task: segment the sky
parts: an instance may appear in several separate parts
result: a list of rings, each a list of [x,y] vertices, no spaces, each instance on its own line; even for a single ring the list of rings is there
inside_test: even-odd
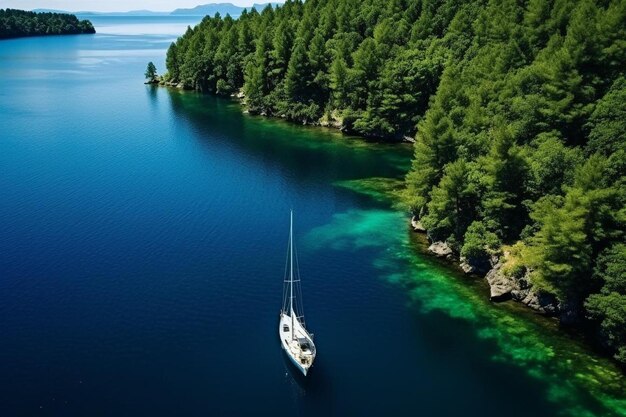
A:
[[[200,4],[215,3],[231,3],[240,6],[250,6],[254,3],[263,3],[271,1],[269,0],[0,0],[0,8],[12,8],[16,9],[29,10],[41,8],[71,11],[124,11],[145,9],[155,11],[171,11],[178,8],[187,8],[194,7]]]

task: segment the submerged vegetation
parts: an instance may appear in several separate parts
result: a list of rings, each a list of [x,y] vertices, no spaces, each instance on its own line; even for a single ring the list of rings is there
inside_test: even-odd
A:
[[[79,20],[75,15],[60,13],[40,13],[11,9],[0,9],[0,39],[32,36],[53,35],[78,34],[92,34],[96,32],[90,20]]]
[[[626,252],[624,244],[626,210],[626,0],[528,0],[524,1],[416,0],[311,0],[287,2],[281,7],[243,13],[239,19],[208,17],[172,44],[167,53],[168,80],[192,89],[226,95],[243,91],[249,112],[280,116],[299,122],[330,124],[363,135],[396,140],[406,136],[415,137],[415,154],[402,199],[425,227],[431,240],[444,242],[470,262],[483,262],[508,247],[515,277],[525,276],[536,291],[557,295],[562,323],[584,327],[613,358],[626,365]]]
[[[432,257],[420,255],[424,247],[420,234],[405,234],[405,216],[394,210],[352,210],[335,214],[332,222],[312,230],[304,241],[311,249],[327,248],[356,251],[369,248],[378,248],[377,255],[370,260],[387,281],[407,288],[412,306],[424,314],[443,314],[466,325],[485,343],[479,348],[491,353],[492,360],[505,366],[519,366],[544,390],[549,401],[558,404],[560,415],[576,417],[624,416],[626,412],[626,383],[620,370],[608,360],[589,354],[584,345],[575,341],[567,333],[554,331],[555,323],[523,310],[516,304],[494,306],[474,286],[484,287],[484,281],[462,278]],[[527,392],[518,392],[521,402]],[[354,191],[363,192],[358,183]]]

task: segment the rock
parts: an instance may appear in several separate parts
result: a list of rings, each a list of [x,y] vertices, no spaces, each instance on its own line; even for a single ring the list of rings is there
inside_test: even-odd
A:
[[[527,295],[521,302],[534,310],[550,316],[556,315],[559,311],[558,301],[554,295],[549,293],[540,291],[536,293],[533,289],[529,290]]]
[[[479,275],[484,276],[490,271],[497,262],[497,257],[490,259],[483,259],[460,257],[460,266],[463,271],[467,274],[475,274]]]
[[[183,82],[178,82],[180,83],[176,84],[176,88],[181,89],[185,89],[185,86]]]
[[[531,289],[520,291],[513,291],[511,294],[513,299],[524,304],[535,311],[551,316],[557,315],[559,308],[558,301],[554,295],[549,293],[539,291],[537,292]]]
[[[411,143],[415,143],[416,142],[414,138],[410,136],[403,136],[402,139],[405,142]]]
[[[519,302],[523,302],[530,295],[531,291],[531,286],[530,282],[529,277],[530,272],[527,270],[523,276],[517,280],[515,289],[511,291],[511,295],[512,299]]]
[[[157,75],[144,82],[144,84],[159,84],[161,81],[161,77]]]
[[[415,216],[413,216],[411,220],[411,225],[414,231],[424,233],[426,232],[426,230],[421,223],[421,221]]]
[[[460,266],[463,271],[467,274],[471,274],[475,272],[475,268],[467,262],[467,259],[463,257],[461,257],[460,260]]]
[[[506,276],[502,271],[502,263],[498,262],[485,276],[490,287],[490,298],[493,300],[502,300],[511,297],[511,292],[516,289],[516,282],[515,278]]]
[[[487,273],[486,278],[490,286],[490,295],[492,300],[503,300],[509,297],[514,300],[521,303],[538,312],[550,316],[554,316],[558,314],[560,310],[558,300],[555,295],[544,291],[533,289],[530,280],[530,271],[527,269],[523,276],[518,278],[505,275],[502,271],[502,263],[499,262]]]
[[[453,256],[453,252],[451,248],[444,242],[439,241],[433,243],[429,246],[428,250],[436,256],[440,258],[444,258],[451,259]]]

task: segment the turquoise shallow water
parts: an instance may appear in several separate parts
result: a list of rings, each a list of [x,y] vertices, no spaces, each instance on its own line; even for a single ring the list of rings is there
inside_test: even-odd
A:
[[[405,215],[390,208],[389,204],[352,191],[344,184],[371,177],[401,178],[410,163],[411,148],[371,144],[321,129],[307,128],[244,115],[236,102],[142,85],[142,73],[150,59],[162,70],[166,46],[192,22],[183,18],[95,18],[97,35],[19,39],[0,43],[0,196],[0,416],[331,415],[390,416],[485,416],[624,415],[624,382],[615,368],[556,331],[554,324],[507,304],[491,306],[480,283],[463,278],[416,251],[420,244],[407,230]],[[306,382],[296,376],[283,357],[276,335],[290,208],[294,208],[307,322],[316,336],[318,359]]]

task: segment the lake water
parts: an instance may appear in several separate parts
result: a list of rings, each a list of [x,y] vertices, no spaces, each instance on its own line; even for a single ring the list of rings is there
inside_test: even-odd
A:
[[[483,281],[463,277],[416,250],[423,243],[407,229],[405,213],[392,209],[389,202],[356,192],[368,177],[402,178],[410,163],[410,147],[371,144],[333,132],[244,115],[236,102],[143,85],[143,71],[150,60],[163,72],[166,47],[194,18],[91,17],[98,34],[0,41],[0,296],[0,416],[382,416],[626,416],[625,379],[615,367],[556,330],[556,324],[510,303],[491,305]],[[288,212],[293,207],[307,321],[318,347],[318,358],[307,379],[297,376],[281,351],[277,332],[288,231]]]

